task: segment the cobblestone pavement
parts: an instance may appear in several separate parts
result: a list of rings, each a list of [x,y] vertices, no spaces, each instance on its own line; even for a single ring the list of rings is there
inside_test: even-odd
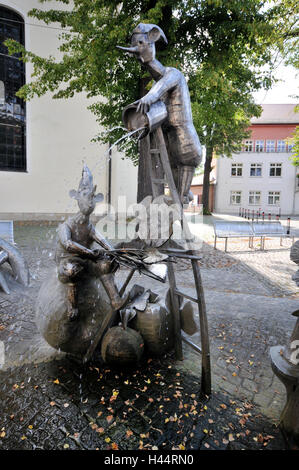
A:
[[[0,449],[112,449],[116,450],[157,449],[189,449],[226,449],[232,447],[243,449],[283,448],[283,441],[277,428],[257,411],[249,402],[242,402],[231,395],[214,392],[211,399],[199,398],[199,382],[196,376],[178,371],[170,356],[160,360],[149,361],[136,370],[124,372],[105,368],[96,362],[85,368],[68,360],[28,366],[11,370],[5,374],[5,382],[0,391],[1,426],[0,431]]]
[[[246,244],[226,254],[220,249],[215,251],[207,239],[202,248],[201,269],[206,299],[210,334],[213,381],[213,392],[211,400],[199,399],[201,359],[186,346],[183,362],[175,362],[170,356],[159,361],[153,360],[138,370],[125,373],[105,369],[98,361],[86,368],[71,362],[45,343],[36,329],[34,321],[34,303],[39,288],[53,262],[55,227],[33,226],[16,226],[15,237],[19,247],[28,261],[33,278],[29,290],[15,290],[10,296],[0,293],[0,339],[5,343],[6,361],[1,376],[0,448],[96,448],[103,449],[171,448],[202,449],[225,448],[283,448],[283,442],[276,426],[285,400],[285,389],[272,373],[269,357],[269,349],[272,345],[285,344],[295,323],[291,313],[299,307],[295,288],[288,278],[297,267],[292,265],[287,248],[275,250],[271,244],[276,242],[267,241],[267,252],[246,249]],[[181,262],[176,266],[178,286],[192,296],[192,276],[187,262]],[[159,294],[163,294],[167,286],[143,277],[142,282]],[[124,274],[121,270],[116,278],[120,284]],[[140,275],[135,275],[131,283],[140,282]],[[194,342],[199,342],[199,334],[193,336]]]

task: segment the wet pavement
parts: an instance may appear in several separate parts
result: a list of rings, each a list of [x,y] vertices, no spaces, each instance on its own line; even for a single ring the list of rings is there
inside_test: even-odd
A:
[[[112,370],[102,366],[99,361],[83,367],[67,359],[39,365],[32,365],[8,371],[1,377],[5,382],[0,391],[1,408],[0,449],[43,449],[47,450],[64,449],[134,450],[138,449],[157,450],[225,449],[229,446],[246,449],[283,448],[282,438],[276,426],[264,417],[248,402],[242,402],[235,396],[214,392],[210,400],[200,396],[200,384],[198,378],[192,374],[179,372],[172,357],[166,357],[161,360],[150,360],[131,371]]]
[[[263,253],[263,261],[259,258],[260,252],[251,252],[242,245],[234,254],[212,249],[208,239],[203,245],[201,267],[207,307],[211,346],[213,392],[210,399],[200,396],[200,357],[184,346],[184,361],[176,362],[171,355],[160,359],[146,358],[144,363],[132,371],[110,370],[102,364],[99,357],[92,363],[85,367],[72,361],[46,344],[37,331],[34,320],[34,304],[39,287],[53,264],[55,241],[55,227],[32,225],[15,226],[16,242],[29,263],[32,277],[30,288],[25,291],[17,289],[8,296],[0,292],[0,340],[5,344],[5,363],[0,374],[0,449],[160,449],[283,449],[284,444],[277,425],[285,399],[285,389],[272,373],[269,357],[269,349],[272,345],[283,344],[288,340],[294,324],[291,313],[298,308],[298,297],[290,279],[281,284],[279,272],[286,269],[289,276],[297,268],[289,260],[289,249],[285,246],[274,259],[270,251]],[[192,276],[188,262],[181,262],[176,267],[178,287],[192,296]],[[167,286],[135,274],[131,284],[142,282],[160,295],[164,295]],[[122,283],[125,273],[122,269],[117,276],[118,284]],[[199,344],[198,332],[191,339]]]

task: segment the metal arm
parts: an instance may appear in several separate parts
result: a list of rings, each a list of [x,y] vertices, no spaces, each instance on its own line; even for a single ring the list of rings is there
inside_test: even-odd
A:
[[[103,236],[100,232],[99,232],[93,227],[90,234],[93,240],[101,246],[107,250],[111,250],[114,248]]]
[[[59,228],[59,240],[61,244],[68,252],[73,253],[90,258],[94,258],[94,254],[93,251],[76,242],[73,241],[71,237],[71,231],[69,227],[64,222]]]

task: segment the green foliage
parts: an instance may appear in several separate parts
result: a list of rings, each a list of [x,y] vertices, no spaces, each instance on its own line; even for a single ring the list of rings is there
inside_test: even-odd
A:
[[[202,143],[218,155],[230,157],[232,154],[241,150],[242,140],[249,136],[248,128],[251,116],[259,116],[262,108],[254,103],[251,93],[251,89],[252,83],[255,79],[254,73],[240,65],[234,69],[228,67],[227,71],[222,63],[220,67],[215,66],[211,67],[210,64],[202,64],[190,79],[189,83],[192,100],[193,115],[194,123]]]
[[[272,10],[272,15],[275,21],[275,27],[273,33],[275,45],[285,60],[286,64],[292,65],[299,70],[299,5],[298,0],[280,0],[279,2],[275,2],[275,6]]]
[[[293,144],[292,154],[290,158],[294,166],[299,167],[299,126],[297,126],[294,132],[291,140]]]

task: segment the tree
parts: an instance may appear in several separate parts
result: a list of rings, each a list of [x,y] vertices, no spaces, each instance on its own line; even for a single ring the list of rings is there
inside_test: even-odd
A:
[[[168,47],[159,51],[159,58],[164,65],[173,65],[184,71],[187,76],[194,77],[193,82],[197,86],[201,77],[211,83],[215,79],[209,76],[215,72],[220,86],[209,89],[205,98],[205,84],[200,84],[200,95],[193,86],[192,98],[199,101],[194,106],[197,122],[197,129],[205,142],[210,143],[207,150],[221,146],[221,135],[225,136],[224,121],[221,126],[218,118],[216,122],[209,121],[209,116],[227,116],[226,123],[230,123],[229,116],[235,116],[235,123],[240,123],[241,119],[253,112],[253,104],[248,102],[249,92],[271,84],[270,73],[255,69],[267,63],[272,64],[271,48],[275,14],[264,8],[270,2],[266,0],[233,0],[229,2],[222,0],[123,0],[54,0],[57,8],[48,10],[33,9],[28,14],[48,24],[55,22],[64,30],[60,33],[62,60],[55,61],[52,56],[45,58],[39,57],[12,41],[7,41],[10,53],[21,53],[21,60],[33,62],[33,78],[17,94],[27,100],[36,95],[40,96],[49,91],[53,93],[53,98],[71,98],[75,93],[86,91],[88,97],[104,97],[90,107],[100,124],[107,129],[114,128],[121,123],[121,110],[144,94],[149,83],[149,78],[136,62],[116,49],[116,44],[126,44],[129,39],[129,34],[139,21],[158,24],[164,31],[169,41]],[[101,134],[98,138],[103,142],[113,141],[121,136],[122,130],[115,129],[109,134]],[[128,142],[125,153],[137,164],[138,159],[136,146]],[[232,93],[231,98],[236,97],[238,102],[228,101],[226,85],[240,93]],[[139,198],[142,198],[145,177],[143,168],[143,184],[139,186]],[[204,110],[207,120],[201,122],[198,110]],[[213,89],[217,91],[217,99],[213,100],[210,93]],[[217,143],[211,146],[216,131],[219,135]],[[248,77],[251,86],[243,85]],[[233,130],[227,130],[227,134],[234,136]],[[241,95],[245,89],[246,99],[242,99]],[[51,0],[38,0],[43,4]],[[229,110],[229,102],[235,111]],[[208,141],[206,135],[214,136]],[[227,137],[225,149],[229,148]],[[216,102],[217,112],[213,110]],[[222,103],[226,109],[221,109]]]

